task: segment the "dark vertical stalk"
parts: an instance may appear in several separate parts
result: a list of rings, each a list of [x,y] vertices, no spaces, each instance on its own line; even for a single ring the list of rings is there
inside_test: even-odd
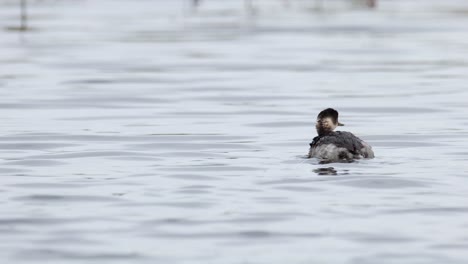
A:
[[[256,10],[255,11],[255,7],[253,1],[254,0],[244,0],[244,5],[246,10],[249,15],[254,15]]]
[[[21,21],[20,30],[26,30],[27,28],[27,0],[21,0],[20,4],[21,14],[20,13]]]
[[[315,9],[321,11],[323,8],[323,4],[322,0],[315,0]]]
[[[201,0],[189,0],[188,3],[189,1],[188,11],[191,13],[195,13],[198,9],[201,4]]]
[[[367,0],[367,4],[369,8],[375,8],[377,4],[377,0]]]

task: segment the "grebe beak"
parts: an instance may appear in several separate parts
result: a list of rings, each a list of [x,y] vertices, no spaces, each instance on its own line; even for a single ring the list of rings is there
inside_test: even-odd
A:
[[[344,126],[344,124],[343,124],[339,122],[338,122],[337,126]]]

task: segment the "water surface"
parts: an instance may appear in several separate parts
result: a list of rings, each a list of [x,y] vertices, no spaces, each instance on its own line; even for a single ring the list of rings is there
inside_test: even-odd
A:
[[[382,1],[377,11],[360,10],[337,0],[318,13],[311,3],[296,1],[288,11],[275,1],[262,1],[256,17],[248,17],[239,0],[209,1],[196,13],[189,13],[182,1],[104,1],[40,1],[30,6],[30,31],[22,33],[7,29],[17,23],[17,5],[12,1],[1,2],[0,41],[0,229],[0,260],[11,263],[331,263],[466,263],[468,259],[468,167],[467,72],[468,58],[468,4],[464,1]],[[315,115],[326,106],[338,109],[345,128],[372,144],[377,159],[346,164],[321,165],[304,157],[314,133]]]

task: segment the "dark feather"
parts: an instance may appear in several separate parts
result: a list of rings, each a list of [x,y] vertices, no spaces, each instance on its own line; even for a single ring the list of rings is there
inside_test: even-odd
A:
[[[332,132],[326,135],[320,136],[315,137],[310,145],[312,148],[321,145],[333,144],[335,146],[347,149],[348,151],[354,154],[359,154],[360,151],[364,146],[361,139],[360,139],[353,134],[349,132],[341,131],[335,131],[337,132]]]

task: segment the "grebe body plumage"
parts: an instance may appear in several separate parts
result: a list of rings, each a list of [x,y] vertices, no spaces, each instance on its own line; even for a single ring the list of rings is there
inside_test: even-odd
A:
[[[326,163],[344,161],[352,161],[356,159],[367,158],[367,159],[374,158],[374,153],[371,146],[367,143],[350,132],[342,131],[334,131],[337,126],[342,126],[342,124],[338,122],[338,113],[335,109],[328,108],[319,113],[317,117],[316,129],[318,134],[309,145],[310,145],[308,156],[310,158],[315,158],[319,159],[321,163]]]

